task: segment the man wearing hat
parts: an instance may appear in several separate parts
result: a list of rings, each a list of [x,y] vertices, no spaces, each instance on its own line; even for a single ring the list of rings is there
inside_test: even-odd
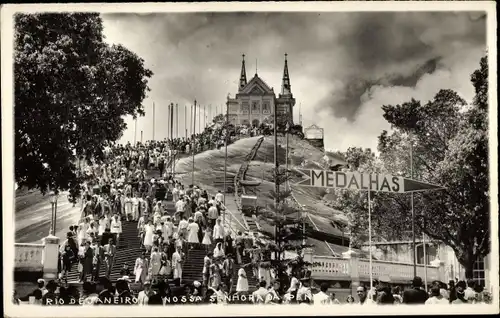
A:
[[[403,295],[403,303],[406,304],[424,304],[427,299],[428,299],[428,295],[426,291],[421,288],[423,284],[422,280],[419,276],[415,276],[413,280],[412,281],[412,288],[408,290],[405,291]]]
[[[147,280],[143,285],[144,289],[138,293],[138,305],[147,305],[150,298],[151,297],[156,294],[155,293],[154,291],[151,287],[151,281]]]

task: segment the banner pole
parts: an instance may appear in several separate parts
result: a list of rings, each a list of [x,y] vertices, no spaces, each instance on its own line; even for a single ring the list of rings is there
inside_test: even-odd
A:
[[[415,193],[411,192],[411,204],[412,226],[412,241],[413,263],[413,276],[416,277],[417,275],[417,270],[416,249],[416,242],[415,221],[414,200],[414,194]],[[413,178],[413,147],[411,133],[410,135],[410,178],[414,179]]]
[[[369,230],[368,228],[369,240],[369,264],[370,270],[369,268],[370,286],[370,292],[373,288],[373,281],[372,260],[372,236],[371,215],[371,192],[369,188],[368,193],[368,224]]]
[[[192,139],[192,184],[194,187],[194,183],[195,175],[194,177],[195,161],[195,139],[197,139],[193,137]],[[193,110],[194,108],[193,125],[193,136],[196,134],[196,108],[197,102],[195,99]]]

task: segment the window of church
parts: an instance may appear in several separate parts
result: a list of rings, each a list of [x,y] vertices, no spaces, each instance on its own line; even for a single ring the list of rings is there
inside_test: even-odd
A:
[[[259,106],[259,102],[257,101],[253,101],[252,104],[252,114],[258,114],[260,113],[259,108],[260,108]]]
[[[268,102],[264,102],[263,105],[263,114],[270,114],[270,103]]]
[[[241,109],[243,114],[248,114],[249,110],[249,104],[247,102],[243,102],[241,105]]]

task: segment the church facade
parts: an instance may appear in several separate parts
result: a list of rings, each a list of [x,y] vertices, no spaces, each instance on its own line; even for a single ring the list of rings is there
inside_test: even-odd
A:
[[[262,79],[257,74],[247,82],[244,54],[243,56],[242,65],[239,83],[238,91],[234,98],[227,97],[229,122],[235,125],[253,125],[258,126],[267,118],[273,115],[275,106],[278,116],[283,115],[287,115],[292,124],[293,122],[293,108],[295,105],[295,100],[291,91],[290,79],[288,69],[287,54],[285,54],[284,68],[282,82],[281,93],[277,96],[272,88]]]

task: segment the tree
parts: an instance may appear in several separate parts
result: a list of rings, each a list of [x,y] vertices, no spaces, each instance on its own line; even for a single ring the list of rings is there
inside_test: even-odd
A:
[[[148,90],[148,79],[154,74],[144,67],[144,60],[121,45],[108,46],[104,41],[102,20],[97,13],[45,13],[41,14],[18,14],[15,18],[15,63],[14,67],[15,89],[15,178],[20,187],[37,188],[44,194],[49,190],[56,191],[69,189],[72,202],[77,197],[81,180],[76,165],[79,159],[98,162],[104,158],[104,148],[120,138],[126,126],[123,117],[129,115],[136,116],[145,114],[142,104]]]
[[[256,210],[257,218],[275,227],[275,234],[262,232],[266,236],[274,238],[274,242],[258,247],[257,250],[265,252],[269,252],[269,258],[263,260],[265,266],[270,266],[275,269],[281,283],[281,288],[284,289],[289,283],[286,273],[287,267],[291,267],[293,275],[299,278],[305,278],[310,277],[310,272],[309,268],[317,265],[312,263],[305,261],[303,255],[303,249],[313,246],[305,243],[307,237],[306,232],[302,228],[304,221],[299,213],[299,207],[293,204],[293,200],[288,200],[292,192],[289,190],[280,190],[278,194],[276,191],[270,191],[270,196],[277,202],[257,211]],[[282,186],[290,179],[285,169],[279,167],[273,171],[275,182]],[[285,251],[293,251],[298,255],[292,259],[284,259]],[[270,259],[270,255],[273,251],[275,256],[273,260]],[[252,249],[248,251],[253,251],[256,249]]]
[[[471,80],[477,92],[472,105],[468,105],[459,95],[450,90],[440,90],[433,99],[425,104],[415,100],[399,105],[383,105],[384,117],[392,126],[393,133],[383,132],[379,138],[380,157],[373,160],[374,164],[370,169],[377,172],[405,176],[446,187],[445,191],[433,191],[418,193],[414,195],[414,205],[417,233],[423,232],[432,239],[443,242],[453,249],[458,260],[465,268],[467,277],[471,279],[473,265],[476,260],[487,255],[490,250],[490,233],[487,225],[490,217],[489,208],[489,188],[487,110],[488,75],[487,58],[481,59],[480,68],[472,74]],[[373,193],[372,223],[374,232],[382,238],[389,239],[407,238],[411,223],[411,210],[409,196],[404,194],[380,193]],[[337,200],[337,208],[343,208],[350,213],[361,230],[365,230],[366,200],[359,200],[360,194],[346,191]],[[361,151],[351,151],[351,159],[346,155],[348,161],[357,162]],[[411,174],[410,143],[413,149],[413,172]]]
[[[215,116],[212,121],[216,124],[220,122],[224,122],[225,120],[225,116],[226,118],[225,114],[219,114]]]

